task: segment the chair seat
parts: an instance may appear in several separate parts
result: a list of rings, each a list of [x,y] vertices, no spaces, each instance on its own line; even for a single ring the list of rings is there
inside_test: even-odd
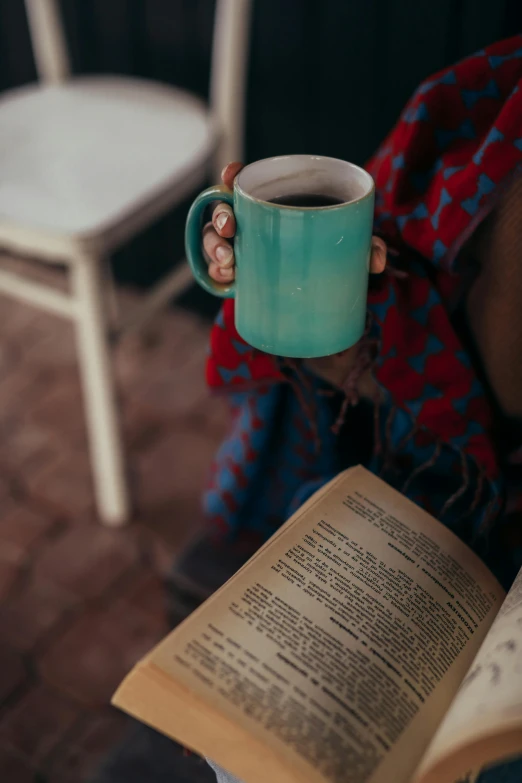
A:
[[[197,98],[181,90],[152,82],[104,76],[73,79],[61,85],[43,86],[31,85],[0,96],[0,220],[56,234],[81,237],[97,235],[133,214],[137,210],[166,191],[180,189],[180,199],[187,194],[183,184],[199,169],[203,172],[214,145],[215,135],[206,106]]]

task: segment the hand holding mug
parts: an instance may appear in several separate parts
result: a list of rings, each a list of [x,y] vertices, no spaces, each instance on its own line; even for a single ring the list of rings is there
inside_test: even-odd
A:
[[[198,196],[189,213],[186,231],[187,257],[198,283],[208,291],[218,296],[236,298],[235,319],[237,331],[246,342],[264,352],[287,357],[310,359],[336,354],[356,344],[364,332],[369,271],[381,272],[385,265],[385,246],[380,240],[372,239],[374,184],[369,174],[353,164],[331,158],[306,155],[291,155],[262,160],[244,167],[231,163],[224,172],[224,184],[210,188]],[[212,223],[203,228],[204,254],[201,247],[201,220],[207,206],[220,202],[214,211]]]
[[[203,229],[203,246],[206,258],[209,264],[209,276],[218,283],[228,283],[234,279],[235,272],[234,267],[235,263],[233,245],[229,240],[233,239],[236,231],[236,223],[232,207],[221,201],[214,209],[211,222],[207,223]],[[373,236],[370,263],[370,272],[375,275],[383,272],[386,266],[386,243],[377,236]],[[232,189],[235,177],[243,169],[243,164],[238,162],[231,162],[222,171],[222,182],[227,188]]]

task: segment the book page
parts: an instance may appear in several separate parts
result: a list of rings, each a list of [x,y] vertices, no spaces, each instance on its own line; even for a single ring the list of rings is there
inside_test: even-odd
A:
[[[429,768],[434,769],[429,779],[443,779],[439,770],[459,764],[464,768],[471,757],[477,766],[492,762],[514,753],[522,754],[522,570],[508,594],[486,638],[462,684],[429,749],[421,770],[427,775]]]
[[[270,750],[297,779],[341,783],[408,783],[488,629],[503,598],[502,590],[478,558],[447,529],[363,468],[357,468],[335,480],[326,491],[315,497],[231,580],[161,644],[147,661],[183,685],[192,695]],[[234,754],[223,755],[217,729],[214,738],[206,732],[188,738],[192,747],[248,780],[244,767],[234,768]]]

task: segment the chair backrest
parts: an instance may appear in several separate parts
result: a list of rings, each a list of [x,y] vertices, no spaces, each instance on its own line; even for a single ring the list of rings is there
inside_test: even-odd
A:
[[[44,82],[54,84],[64,81],[69,75],[70,70],[68,52],[57,0],[25,0],[26,9],[33,52],[39,79]]]
[[[252,0],[216,0],[216,5],[213,36],[210,83],[211,109],[221,135],[216,157],[217,174],[228,161],[243,159],[244,109]],[[25,0],[32,46],[39,78],[43,83],[56,84],[65,81],[70,73],[69,59],[63,25],[57,0]]]
[[[222,135],[215,158],[216,169],[215,174],[217,180],[224,165],[229,162],[243,160],[244,120],[250,34],[250,23],[252,7],[252,0],[217,0],[214,27],[211,74],[211,109]]]

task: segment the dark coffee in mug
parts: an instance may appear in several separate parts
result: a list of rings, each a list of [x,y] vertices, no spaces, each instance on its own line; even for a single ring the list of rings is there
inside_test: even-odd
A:
[[[342,204],[342,200],[336,197],[322,194],[302,193],[296,193],[287,195],[279,196],[269,199],[269,203],[292,207],[311,208],[315,208],[331,206]]]

